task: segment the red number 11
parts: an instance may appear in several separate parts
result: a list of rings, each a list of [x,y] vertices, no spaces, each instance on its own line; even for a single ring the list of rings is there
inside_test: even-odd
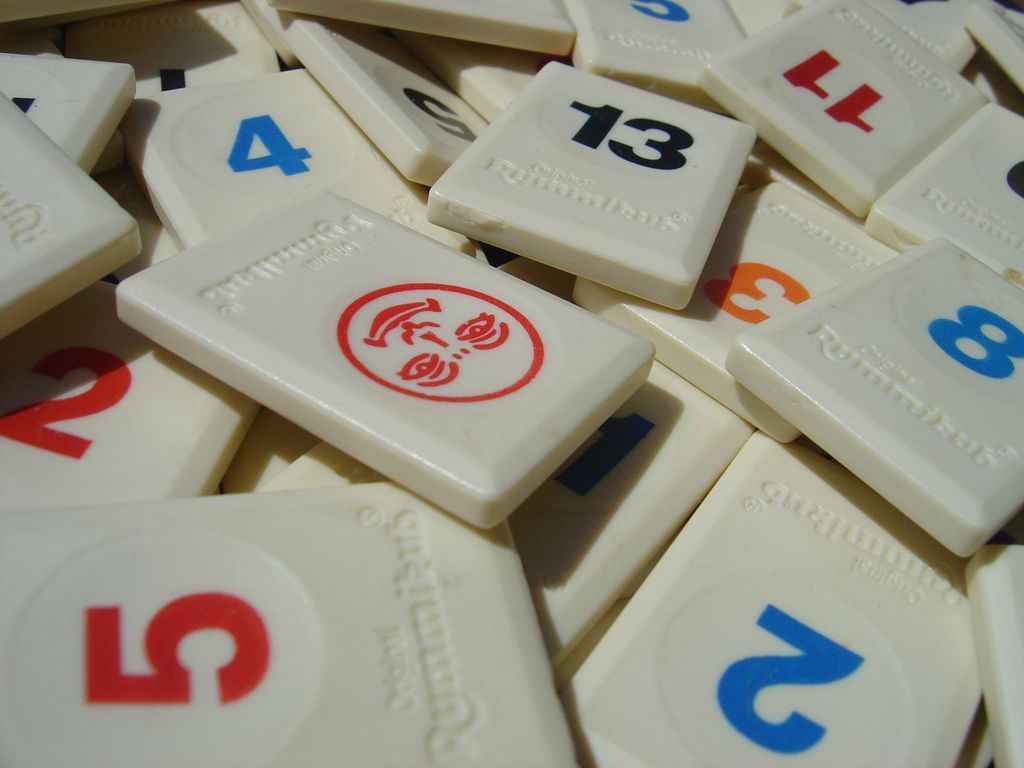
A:
[[[825,50],[821,50],[783,73],[783,77],[792,85],[809,90],[822,100],[830,95],[816,82],[838,66],[840,62]],[[874,128],[859,117],[883,97],[867,84],[862,84],[849,94],[827,108],[824,112],[838,122],[851,124],[865,132],[871,132]]]

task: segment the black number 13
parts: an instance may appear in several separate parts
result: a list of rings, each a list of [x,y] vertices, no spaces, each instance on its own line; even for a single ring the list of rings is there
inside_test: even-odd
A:
[[[656,157],[636,153],[636,147],[610,139],[606,145],[615,155],[634,164],[661,170],[671,170],[683,167],[686,163],[686,158],[682,151],[692,146],[695,141],[690,133],[674,125],[648,118],[632,118],[624,121],[623,125],[642,132],[659,131],[666,135],[664,139],[647,138],[643,145],[658,153]],[[593,149],[598,149],[622,116],[624,111],[608,105],[597,107],[573,101],[570,107],[588,115],[588,119],[572,138],[573,141]]]

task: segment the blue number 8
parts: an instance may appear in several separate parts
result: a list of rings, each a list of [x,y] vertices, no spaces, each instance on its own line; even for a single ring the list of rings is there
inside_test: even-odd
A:
[[[689,13],[685,8],[676,3],[671,0],[632,0],[631,7],[640,12],[646,15],[663,20],[677,22],[685,21],[689,19]],[[655,10],[659,8],[662,10]]]
[[[958,322],[944,318],[933,320],[928,326],[929,335],[943,351],[957,362],[974,372],[993,379],[1007,378],[1015,372],[1015,364],[1011,358],[1024,358],[1024,332],[1003,317],[985,308],[973,305],[964,305],[957,310]],[[958,345],[959,339],[971,339],[985,350],[985,356],[980,358],[967,354]],[[1001,340],[994,339],[984,332],[984,326],[992,326],[1006,337]]]
[[[726,669],[718,684],[718,704],[729,723],[744,736],[763,748],[776,752],[790,754],[806,751],[820,741],[827,729],[798,712],[793,712],[781,723],[768,722],[760,717],[754,707],[755,698],[761,690],[774,685],[814,685],[835,682],[852,674],[863,663],[863,658],[805,625],[769,603],[758,618],[757,625],[801,651],[803,655],[749,657],[735,662]]]

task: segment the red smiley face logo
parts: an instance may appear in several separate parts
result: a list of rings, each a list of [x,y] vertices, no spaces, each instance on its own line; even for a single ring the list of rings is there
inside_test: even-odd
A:
[[[474,402],[499,398],[521,389],[535,377],[543,364],[544,348],[539,333],[522,313],[500,300],[476,290],[447,284],[414,283],[389,286],[372,291],[353,301],[340,316],[337,327],[337,340],[346,359],[365,376],[388,388],[417,398],[449,402]]]

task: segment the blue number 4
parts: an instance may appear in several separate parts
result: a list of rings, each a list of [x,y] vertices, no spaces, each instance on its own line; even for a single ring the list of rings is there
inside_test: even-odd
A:
[[[816,685],[834,682],[849,676],[862,664],[863,658],[805,625],[769,603],[756,621],[759,626],[800,651],[802,655],[749,657],[735,662],[726,669],[718,684],[718,704],[729,723],[744,736],[765,749],[788,754],[806,751],[820,741],[827,729],[798,712],[792,712],[780,723],[767,722],[760,717],[754,707],[755,698],[761,690],[776,685]]]
[[[292,146],[269,114],[242,119],[239,125],[235,140],[227,160],[230,167],[235,173],[277,167],[287,176],[303,173],[311,170],[303,161],[312,157],[305,148]],[[260,140],[267,154],[251,156],[256,138]]]

